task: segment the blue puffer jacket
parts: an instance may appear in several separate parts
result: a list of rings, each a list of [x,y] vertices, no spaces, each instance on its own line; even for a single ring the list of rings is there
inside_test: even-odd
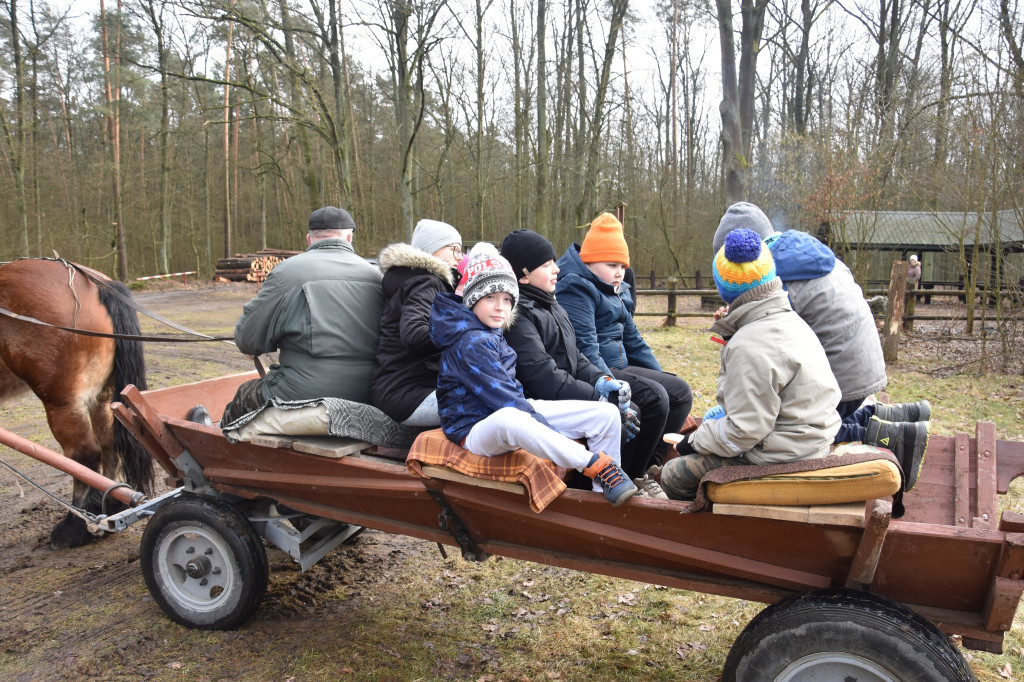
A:
[[[887,386],[884,356],[872,314],[861,289],[847,266],[837,258],[829,247],[807,233],[790,230],[781,234],[770,246],[778,275],[787,290],[792,307],[814,332],[825,351],[831,368],[842,392],[842,402],[860,400]]]
[[[435,296],[430,317],[430,336],[435,345],[442,348],[437,389],[438,409],[443,432],[453,442],[461,445],[475,424],[502,408],[512,407],[531,414],[541,425],[554,429],[525,398],[521,384],[515,377],[516,354],[506,342],[501,331],[488,328],[453,294],[442,293]]]
[[[557,301],[566,310],[575,332],[577,348],[604,373],[609,374],[611,368],[621,369],[630,365],[661,371],[660,365],[636,327],[629,311],[633,309],[633,300],[630,286],[623,281],[617,294],[613,287],[596,276],[579,257],[579,245],[572,243],[557,263],[560,270],[556,290]]]

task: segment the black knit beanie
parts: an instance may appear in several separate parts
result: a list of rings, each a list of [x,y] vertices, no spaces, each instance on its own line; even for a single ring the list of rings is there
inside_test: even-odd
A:
[[[535,269],[548,261],[556,259],[556,254],[552,245],[546,238],[535,232],[523,229],[509,233],[502,242],[500,252],[503,257],[509,261],[517,278],[525,276]]]

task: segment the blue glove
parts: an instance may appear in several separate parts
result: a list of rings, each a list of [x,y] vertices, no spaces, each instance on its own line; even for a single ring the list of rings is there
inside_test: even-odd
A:
[[[719,405],[716,405],[708,410],[703,416],[703,421],[709,421],[719,419],[725,416],[725,412],[724,408]]]
[[[622,424],[626,434],[626,443],[635,438],[640,429],[640,421],[636,411],[628,406],[622,413]]]
[[[595,383],[595,388],[600,393],[602,401],[609,401],[613,394],[620,410],[624,412],[629,406],[631,398],[631,389],[627,382],[605,375],[598,379]]]

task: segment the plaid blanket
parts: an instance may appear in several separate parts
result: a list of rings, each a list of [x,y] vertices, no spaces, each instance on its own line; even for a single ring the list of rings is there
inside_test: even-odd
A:
[[[485,457],[474,454],[449,440],[438,427],[420,434],[412,444],[406,462],[407,469],[415,475],[425,478],[430,478],[421,470],[424,465],[445,467],[471,477],[494,481],[519,483],[525,487],[531,509],[538,514],[567,488],[562,479],[565,470],[522,449],[492,457]]]

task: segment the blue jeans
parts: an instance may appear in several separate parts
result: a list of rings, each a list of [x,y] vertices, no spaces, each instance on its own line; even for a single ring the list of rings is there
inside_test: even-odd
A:
[[[834,439],[834,444],[858,441],[863,441],[866,434],[866,426],[875,412],[875,404],[862,406],[863,399],[841,402],[836,409],[843,421]]]

